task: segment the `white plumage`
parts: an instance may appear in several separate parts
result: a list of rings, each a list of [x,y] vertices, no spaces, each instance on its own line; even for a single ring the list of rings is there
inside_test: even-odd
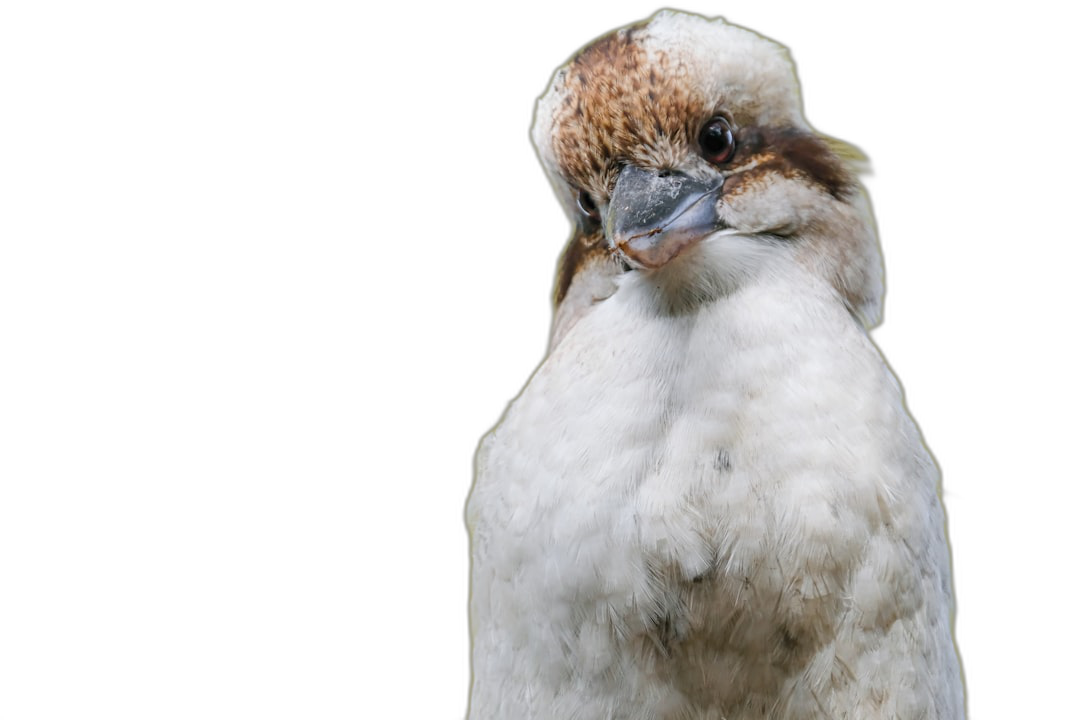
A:
[[[542,364],[481,446],[467,512],[472,538],[473,719],[961,718],[962,684],[951,632],[951,580],[936,468],[904,406],[901,389],[866,332],[880,314],[881,272],[872,216],[850,161],[857,153],[814,132],[802,117],[794,71],[784,48],[740,27],[687,14],[665,12],[594,42],[557,73],[537,109],[534,137],[546,169],[576,228],[561,264],[551,347]]]

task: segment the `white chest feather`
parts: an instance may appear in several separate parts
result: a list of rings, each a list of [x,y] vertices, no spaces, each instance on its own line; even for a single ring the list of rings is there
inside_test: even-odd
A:
[[[643,279],[632,274],[620,290],[580,320],[550,355],[481,446],[468,514],[473,534],[473,718],[711,718],[824,717],[862,709],[858,717],[953,717],[959,710],[959,674],[949,635],[949,572],[935,469],[902,403],[901,391],[869,339],[825,287],[797,278],[759,282],[690,313],[673,317],[653,311]]]

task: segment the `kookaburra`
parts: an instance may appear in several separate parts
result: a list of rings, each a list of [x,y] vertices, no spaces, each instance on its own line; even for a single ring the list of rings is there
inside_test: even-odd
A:
[[[869,201],[856,176],[860,153],[815,131],[803,116],[794,67],[784,46],[720,20],[667,11],[593,41],[557,71],[537,106],[532,139],[574,228],[557,273],[552,338],[543,362],[479,448],[467,515],[472,541],[470,720],[726,720],[778,718],[960,718],[963,714],[962,680],[953,639],[950,563],[937,469],[903,401],[901,388],[867,333],[882,312],[882,266]]]

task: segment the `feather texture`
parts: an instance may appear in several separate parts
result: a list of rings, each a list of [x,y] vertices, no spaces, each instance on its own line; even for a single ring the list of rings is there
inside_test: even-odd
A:
[[[618,265],[606,255],[620,251],[594,227],[592,241],[607,249],[572,268],[557,311],[548,356],[480,446],[467,516],[472,538],[473,680],[470,719],[959,718],[963,713],[962,683],[951,633],[951,582],[938,472],[903,402],[899,385],[866,332],[880,312],[880,264],[869,204],[845,161],[802,120],[793,70],[783,47],[720,20],[667,12],[598,41],[559,72],[538,107],[535,138],[542,159],[572,218],[574,192],[589,191],[606,213],[611,190],[625,164],[722,179],[716,229],[656,271]],[[732,118],[741,147],[730,167],[707,168],[693,150],[698,125],[719,111]],[[650,74],[668,101],[649,101]]]

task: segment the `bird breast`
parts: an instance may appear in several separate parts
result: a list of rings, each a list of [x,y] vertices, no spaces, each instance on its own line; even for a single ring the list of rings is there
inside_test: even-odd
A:
[[[685,316],[657,313],[648,301],[647,281],[631,272],[612,297],[598,305],[569,330],[482,444],[468,514],[474,540],[473,616],[485,618],[475,641],[476,678],[530,677],[529,693],[552,693],[544,708],[568,696],[564,683],[587,683],[579,697],[599,702],[605,682],[626,703],[657,696],[657,686],[704,704],[725,700],[707,694],[771,693],[832,635],[873,537],[899,527],[920,548],[937,520],[933,467],[901,402],[898,386],[865,333],[828,288],[805,274],[765,279]],[[504,712],[475,717],[509,717],[535,704],[505,707],[515,693],[478,687],[473,703],[502,702]],[[882,614],[895,598],[868,598],[866,612]],[[902,507],[895,497],[925,499]]]

